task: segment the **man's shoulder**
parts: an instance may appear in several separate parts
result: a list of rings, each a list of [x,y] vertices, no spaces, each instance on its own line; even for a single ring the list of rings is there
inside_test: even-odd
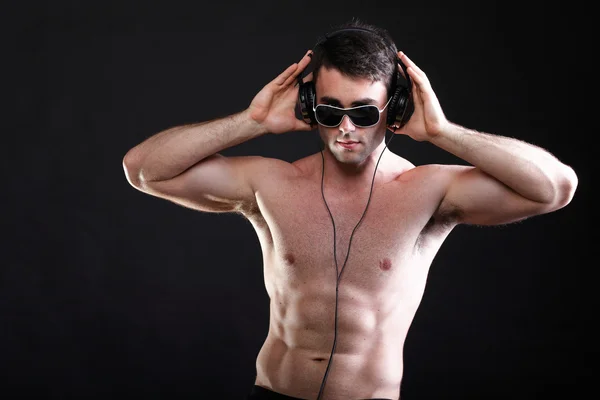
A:
[[[262,156],[254,156],[250,168],[251,170],[247,171],[253,178],[253,182],[269,182],[273,183],[282,180],[290,179],[299,175],[301,171],[295,162],[291,162],[281,159]]]
[[[399,180],[416,179],[440,179],[449,178],[466,170],[473,168],[472,166],[449,164],[425,164],[416,166],[411,164],[413,167],[406,168],[398,177]]]
[[[273,174],[282,173],[288,173],[292,172],[297,168],[294,163],[282,159],[270,157],[262,156],[254,156],[248,157],[251,161],[253,172],[261,172]]]

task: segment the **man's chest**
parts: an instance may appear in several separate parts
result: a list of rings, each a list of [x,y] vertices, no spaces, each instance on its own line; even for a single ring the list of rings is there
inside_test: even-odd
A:
[[[271,190],[264,190],[258,193],[258,202],[263,221],[262,228],[258,228],[265,259],[266,273],[278,282],[293,286],[309,285],[317,280],[324,285],[335,284],[336,273],[342,280],[351,282],[354,287],[369,291],[378,290],[387,285],[395,285],[410,272],[408,265],[412,264],[414,248],[424,227],[435,210],[437,202],[433,199],[425,199],[426,194],[411,185],[394,182],[374,187],[373,191],[365,190],[340,196],[326,189],[322,193],[320,186],[301,181],[279,185]]]

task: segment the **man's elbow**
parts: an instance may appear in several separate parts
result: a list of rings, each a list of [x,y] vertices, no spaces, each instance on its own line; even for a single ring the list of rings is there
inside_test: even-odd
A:
[[[569,204],[572,200],[575,194],[578,184],[578,179],[577,175],[573,169],[567,165],[563,165],[562,172],[558,180],[556,187],[555,205],[556,209],[562,208]]]
[[[131,162],[132,161],[125,156],[122,162],[122,166],[127,180],[129,184],[138,189],[141,185],[140,169],[135,167]]]

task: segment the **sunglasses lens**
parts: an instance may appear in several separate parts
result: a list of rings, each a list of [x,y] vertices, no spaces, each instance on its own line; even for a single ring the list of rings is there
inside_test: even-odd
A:
[[[364,127],[374,125],[378,122],[379,116],[379,111],[376,106],[363,106],[352,109],[344,110],[326,105],[318,105],[315,110],[315,115],[317,120],[321,125],[328,126],[336,126],[340,124],[342,119],[345,114],[349,116],[353,124]]]
[[[366,106],[347,111],[350,118],[353,123],[358,126],[369,126],[373,125],[377,123],[379,118],[379,111],[376,106]]]
[[[341,122],[344,112],[335,108],[325,105],[318,105],[315,110],[315,116],[317,120],[321,125],[328,126],[337,126]]]

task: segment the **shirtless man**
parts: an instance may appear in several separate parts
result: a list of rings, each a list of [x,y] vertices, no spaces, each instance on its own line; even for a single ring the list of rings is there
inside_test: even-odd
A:
[[[381,34],[344,32],[313,50],[329,60],[330,66],[318,65],[303,79],[301,74],[311,61],[312,50],[260,90],[247,109],[225,118],[167,129],[147,139],[126,153],[123,163],[128,182],[139,191],[203,212],[236,212],[247,218],[255,228],[262,248],[264,279],[270,302],[269,332],[256,360],[256,380],[249,399],[398,399],[403,371],[403,346],[409,328],[423,295],[429,268],[443,241],[457,224],[498,225],[561,209],[571,201],[578,183],[576,173],[545,150],[519,140],[471,130],[447,120],[425,73],[393,45],[383,29],[361,24]],[[381,114],[373,127],[344,115],[337,127],[316,126],[325,149],[291,163],[261,156],[225,157],[217,152],[262,135],[314,129],[294,114],[299,92],[298,78],[304,82],[314,78],[317,103],[345,108],[374,103]],[[419,141],[427,141],[466,161],[469,165],[415,165],[386,149],[385,134],[387,129]],[[386,124],[391,72],[401,71],[395,55],[402,61],[413,83],[414,113],[400,130]],[[342,41],[349,36],[363,38],[350,47]],[[353,146],[339,143],[358,140]],[[353,56],[361,63],[349,63]]]

